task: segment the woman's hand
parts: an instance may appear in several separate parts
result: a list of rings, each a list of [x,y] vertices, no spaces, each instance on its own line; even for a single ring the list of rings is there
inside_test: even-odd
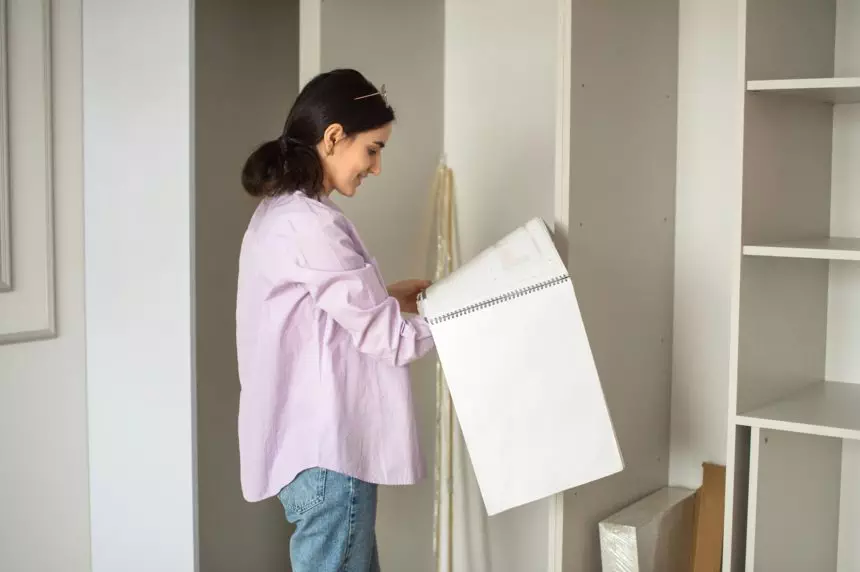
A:
[[[388,286],[387,288],[389,295],[397,300],[402,312],[418,314],[417,299],[418,295],[425,290],[431,285],[431,281],[418,279],[411,279],[397,282]]]

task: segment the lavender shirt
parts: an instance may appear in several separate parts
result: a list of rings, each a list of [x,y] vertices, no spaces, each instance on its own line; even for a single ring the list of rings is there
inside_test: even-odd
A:
[[[251,219],[241,248],[237,302],[237,347],[241,393],[238,423],[242,489],[246,500],[255,501],[274,496],[302,470],[318,466],[377,484],[411,484],[424,476],[424,463],[419,447],[407,364],[434,348],[430,330],[422,317],[401,315],[396,299],[389,297],[378,267],[363,245],[354,226],[329,199],[313,200],[300,192],[263,201]]]

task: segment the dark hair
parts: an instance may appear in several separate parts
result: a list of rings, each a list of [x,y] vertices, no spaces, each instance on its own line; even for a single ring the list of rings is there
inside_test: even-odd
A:
[[[264,143],[255,150],[246,161],[241,176],[243,188],[254,197],[275,196],[300,190],[315,197],[323,190],[323,166],[316,148],[329,125],[339,123],[347,136],[381,127],[394,120],[394,112],[381,92],[358,71],[350,69],[338,69],[315,76],[301,91],[287,116],[282,135],[277,139]]]

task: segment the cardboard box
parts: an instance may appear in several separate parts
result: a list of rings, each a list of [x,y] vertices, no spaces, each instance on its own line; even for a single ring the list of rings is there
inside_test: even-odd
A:
[[[722,560],[723,527],[725,495],[725,467],[705,462],[703,466],[703,483],[697,494],[697,505],[693,549],[692,572],[720,572]]]

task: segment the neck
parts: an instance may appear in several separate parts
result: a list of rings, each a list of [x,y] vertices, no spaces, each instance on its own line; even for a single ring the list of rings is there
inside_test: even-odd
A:
[[[333,185],[328,178],[329,177],[324,177],[321,193],[319,194],[329,197],[334,190],[334,186]]]

